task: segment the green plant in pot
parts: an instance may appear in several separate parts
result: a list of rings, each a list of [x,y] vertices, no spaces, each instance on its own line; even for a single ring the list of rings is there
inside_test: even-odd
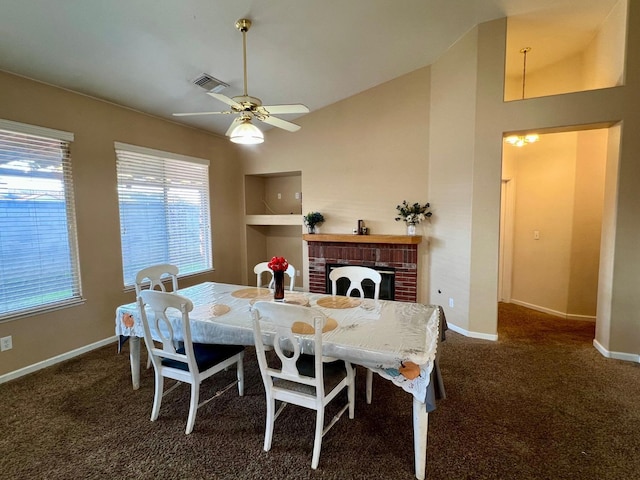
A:
[[[303,216],[303,220],[308,229],[308,233],[312,234],[316,233],[316,226],[318,226],[324,222],[324,216],[319,212],[311,212]]]

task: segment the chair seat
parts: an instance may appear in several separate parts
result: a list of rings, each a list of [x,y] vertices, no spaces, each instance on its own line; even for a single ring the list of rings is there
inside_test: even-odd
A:
[[[300,374],[310,377],[315,378],[315,355],[301,354],[300,357],[296,363],[296,365]],[[325,379],[329,376],[334,376],[339,375],[344,377],[346,373],[345,362],[341,360],[339,361],[323,363],[323,374]]]
[[[221,362],[230,358],[244,350],[244,346],[238,345],[227,345],[211,344],[193,343],[193,347],[197,365],[200,372],[204,371]],[[164,358],[161,365],[188,371],[188,364],[171,359]],[[185,349],[182,347],[175,351],[180,354],[185,354]]]
[[[323,378],[326,391],[330,391],[342,381],[347,373],[344,361],[337,361],[334,363],[323,364]],[[316,395],[315,387],[284,379],[274,378],[273,383],[275,387],[312,395]],[[315,378],[315,357],[312,355],[302,354],[296,363],[299,373],[305,376]]]

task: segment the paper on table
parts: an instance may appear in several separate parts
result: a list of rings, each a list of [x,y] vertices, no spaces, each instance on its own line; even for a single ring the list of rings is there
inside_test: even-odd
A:
[[[327,308],[338,309],[342,309],[353,308],[357,307],[361,304],[361,300],[357,298],[336,296],[326,296],[328,297],[323,297],[317,300],[317,305]]]
[[[310,324],[302,322],[294,322],[291,329],[293,333],[300,334],[312,334],[315,332],[314,328]],[[329,316],[323,328],[323,333],[333,330],[338,326],[337,321]]]

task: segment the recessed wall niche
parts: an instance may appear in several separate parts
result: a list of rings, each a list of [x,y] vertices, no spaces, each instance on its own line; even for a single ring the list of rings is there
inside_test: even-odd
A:
[[[245,201],[245,223],[247,270],[247,281],[249,285],[255,285],[256,279],[253,269],[257,263],[267,261],[274,256],[284,256],[300,272],[296,277],[296,288],[301,288],[304,282],[302,240],[303,223],[302,218],[302,177],[300,171],[245,175],[244,195]]]
[[[282,172],[271,174],[263,174],[245,175],[245,214],[250,215],[286,215],[302,213],[301,172]]]
[[[599,0],[597,14],[581,14],[580,9],[558,8],[507,18],[504,101],[510,101],[619,86],[624,84],[628,0]],[[531,49],[523,54],[524,48]]]

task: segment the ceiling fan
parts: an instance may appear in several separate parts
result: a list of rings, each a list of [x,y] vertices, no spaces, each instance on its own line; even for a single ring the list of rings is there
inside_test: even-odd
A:
[[[174,113],[173,116],[188,116],[222,114],[238,114],[239,116],[233,120],[225,135],[229,136],[232,142],[246,144],[255,144],[264,142],[263,133],[251,122],[253,118],[268,124],[292,132],[299,130],[301,126],[273,116],[275,114],[292,114],[309,113],[309,108],[302,104],[274,105],[262,105],[261,99],[247,95],[247,88],[246,34],[252,23],[249,19],[239,19],[234,26],[243,34],[244,95],[231,98],[219,93],[211,91],[206,94],[230,106],[231,110],[223,111],[180,113]]]

